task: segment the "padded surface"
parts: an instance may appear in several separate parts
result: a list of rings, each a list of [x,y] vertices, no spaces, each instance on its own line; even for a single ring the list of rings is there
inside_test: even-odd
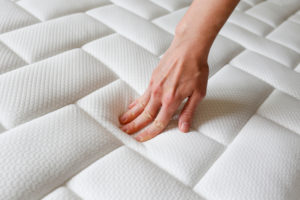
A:
[[[175,27],[187,10],[192,0],[0,0],[0,200],[34,200],[129,199],[165,199],[252,200],[300,200],[300,2],[296,0],[242,0],[238,5],[214,41],[208,60],[210,68],[207,96],[197,107],[190,132],[185,134],[178,130],[177,119],[185,101],[179,107],[165,131],[151,140],[141,143],[119,129],[118,116],[125,111],[129,103],[142,94],[147,87],[153,70],[173,39]]]

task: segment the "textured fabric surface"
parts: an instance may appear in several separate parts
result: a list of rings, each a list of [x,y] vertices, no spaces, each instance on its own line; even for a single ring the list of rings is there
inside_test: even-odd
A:
[[[210,69],[207,96],[197,107],[190,132],[185,134],[178,129],[177,120],[185,101],[181,104],[164,132],[147,142],[140,143],[119,129],[118,116],[126,110],[129,103],[142,94],[148,85],[153,70],[172,41],[176,26],[193,0],[0,0],[0,200],[79,200],[118,199],[135,200],[145,199],[180,200],[186,199],[209,200],[300,200],[300,2],[296,0],[242,0],[238,5],[218,35],[211,48],[208,59]]]

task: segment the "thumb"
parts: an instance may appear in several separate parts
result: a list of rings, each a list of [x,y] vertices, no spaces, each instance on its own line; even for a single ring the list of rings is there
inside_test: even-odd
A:
[[[178,126],[179,124],[179,129],[183,132],[188,132],[191,124],[193,115],[196,108],[201,99],[202,99],[200,93],[194,91],[187,101],[182,110],[179,117]]]

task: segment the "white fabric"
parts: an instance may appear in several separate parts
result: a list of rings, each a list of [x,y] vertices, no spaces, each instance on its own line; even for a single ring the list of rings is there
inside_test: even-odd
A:
[[[130,200],[145,199],[165,199],[254,200],[300,200],[300,2],[296,0],[241,0],[213,43],[208,59],[210,71],[206,98],[197,107],[189,133],[183,133],[178,129],[177,120],[185,101],[181,104],[163,133],[145,143],[140,143],[119,129],[118,116],[126,110],[129,103],[144,93],[148,85],[153,70],[173,39],[175,28],[193,0],[5,0],[0,0],[0,200],[35,200],[126,199]]]

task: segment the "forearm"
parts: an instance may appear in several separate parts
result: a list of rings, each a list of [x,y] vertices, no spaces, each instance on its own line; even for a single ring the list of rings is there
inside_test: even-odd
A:
[[[190,7],[182,19],[179,23],[176,28],[175,35],[175,40],[183,40],[193,46],[193,50],[197,53],[203,57],[203,55],[208,55],[211,46],[213,42],[219,31],[226,21],[240,0],[194,0]]]

